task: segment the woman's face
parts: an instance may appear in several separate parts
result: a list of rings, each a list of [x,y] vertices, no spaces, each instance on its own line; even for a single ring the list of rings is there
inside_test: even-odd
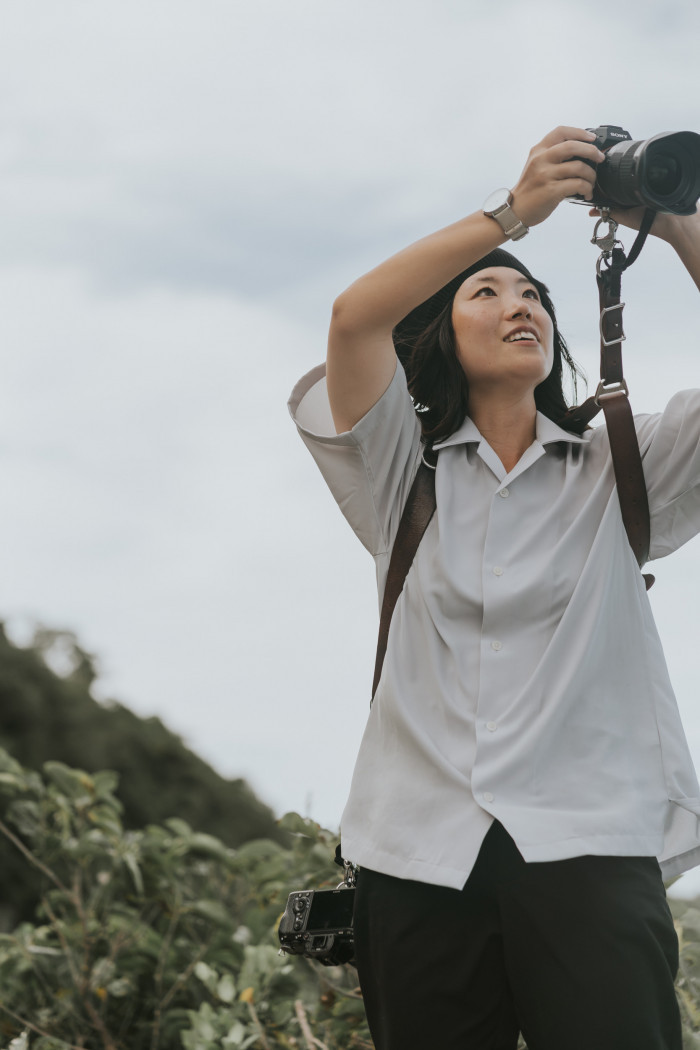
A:
[[[502,390],[520,394],[531,391],[548,376],[553,364],[553,322],[541,303],[536,286],[515,269],[504,267],[489,267],[468,278],[460,287],[453,302],[452,317],[458,359],[469,382],[470,392]]]

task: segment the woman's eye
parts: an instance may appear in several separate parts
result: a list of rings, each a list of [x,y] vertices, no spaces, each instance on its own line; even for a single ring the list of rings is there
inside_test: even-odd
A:
[[[486,286],[479,289],[476,294],[476,297],[480,296],[483,294],[487,294],[494,295],[495,293],[492,288]]]
[[[535,289],[526,289],[523,294],[536,300],[539,301],[539,295]]]

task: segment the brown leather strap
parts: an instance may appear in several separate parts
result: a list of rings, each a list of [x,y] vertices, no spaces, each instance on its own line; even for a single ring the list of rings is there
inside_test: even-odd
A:
[[[623,521],[632,550],[640,567],[648,560],[650,543],[650,524],[648,498],[632,410],[626,393],[621,392],[604,394],[600,398],[606,421],[618,494]]]
[[[655,213],[647,212],[639,235],[628,259],[621,248],[613,247],[609,254],[607,267],[598,267],[597,280],[599,290],[601,350],[600,365],[601,381],[595,396],[587,399],[581,406],[574,406],[558,423],[566,428],[581,434],[602,407],[604,412],[622,518],[631,548],[640,567],[648,560],[650,545],[650,521],[648,499],[637,435],[623,372],[621,346],[624,336],[622,325],[621,278],[624,271],[636,258],[651,227]],[[653,585],[654,577],[650,574],[644,574],[647,590]]]
[[[650,518],[647,492],[638,440],[626,384],[623,375],[621,346],[624,336],[622,324],[621,277],[628,263],[621,248],[612,248],[610,267],[599,270],[597,277],[601,314],[600,323],[601,345],[601,380],[596,399],[604,411],[622,517],[630,545],[641,568],[648,559],[650,544]],[[654,583],[653,576],[645,575],[647,590]]]
[[[436,454],[426,450],[411,488],[403,511],[392,550],[382,604],[372,694],[373,699],[380,679],[387,645],[392,614],[421,540],[436,508],[435,483],[435,465],[429,465],[431,461],[436,465]]]

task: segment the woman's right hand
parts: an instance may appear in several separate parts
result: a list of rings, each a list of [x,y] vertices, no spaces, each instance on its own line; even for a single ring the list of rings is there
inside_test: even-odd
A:
[[[409,246],[357,280],[335,300],[329,334],[327,361],[327,390],[337,432],[351,429],[380,398],[395,373],[396,359],[391,333],[395,325],[413,309],[461,272],[507,240],[499,224],[479,210]],[[590,199],[597,171],[578,157],[598,164],[604,156],[593,143],[595,136],[581,128],[559,127],[550,133],[531,151],[521,177],[513,190],[513,212],[529,227],[542,222],[564,198],[578,194]]]
[[[562,126],[553,130],[538,144],[532,148],[520,178],[512,190],[514,213],[528,226],[538,225],[548,217],[562,200],[578,194],[590,200],[596,179],[596,169],[583,161],[588,161],[599,164],[606,155],[594,145],[595,135],[584,129]]]

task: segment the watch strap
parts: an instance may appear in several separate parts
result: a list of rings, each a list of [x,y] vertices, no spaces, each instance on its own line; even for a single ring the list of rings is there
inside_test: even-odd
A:
[[[529,229],[516,215],[509,204],[505,204],[492,214],[501,227],[506,236],[511,240],[516,241],[527,235]]]
[[[483,207],[484,214],[492,218],[498,223],[506,237],[511,240],[519,240],[528,233],[529,229],[515,213],[511,207],[512,197],[511,191],[505,187],[493,192],[487,199]]]

